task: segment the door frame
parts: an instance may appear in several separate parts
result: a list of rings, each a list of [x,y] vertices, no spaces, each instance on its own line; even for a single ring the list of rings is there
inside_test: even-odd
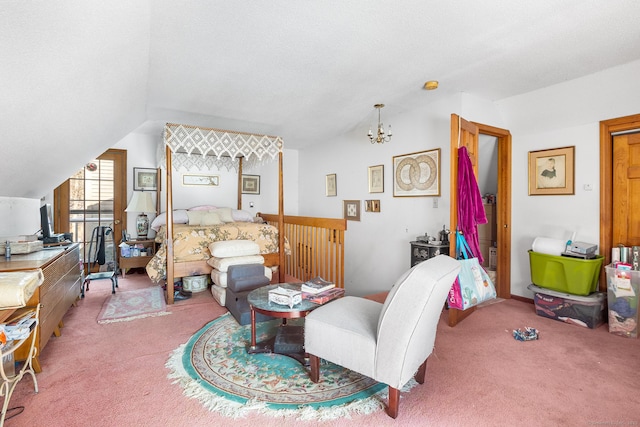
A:
[[[466,120],[457,114],[451,114],[451,140],[450,147],[451,165],[450,216],[451,220],[450,229],[454,229],[454,224],[457,220],[457,168],[458,158],[457,153],[458,139],[463,128],[467,122],[470,129],[475,126],[477,133],[496,137],[496,142],[498,149],[498,192],[496,200],[497,219],[496,217],[498,247],[497,252],[496,293],[499,298],[511,299],[511,207],[512,203],[511,192],[512,174],[511,176],[512,140],[510,131],[492,126]],[[454,326],[473,312],[474,308],[463,310],[450,309],[448,315],[448,326]],[[450,255],[455,256],[455,241],[450,238]],[[458,126],[454,125],[455,116],[459,122]],[[477,177],[477,165],[474,170]],[[475,154],[480,157],[480,152]]]
[[[497,226],[497,269],[496,290],[498,298],[511,299],[511,291],[511,208],[512,204],[511,195],[511,189],[512,177],[511,173],[512,143],[512,136],[508,130],[495,127],[475,122],[472,122],[479,128],[477,133],[496,137],[498,150],[498,187],[496,200]]]
[[[611,264],[611,250],[613,246],[613,216],[612,214],[613,202],[613,134],[615,133],[640,129],[640,114],[637,114],[618,118],[600,121],[600,234],[599,249],[600,255],[604,255],[604,265]],[[606,291],[606,282],[605,271],[603,268],[600,274],[599,291]]]

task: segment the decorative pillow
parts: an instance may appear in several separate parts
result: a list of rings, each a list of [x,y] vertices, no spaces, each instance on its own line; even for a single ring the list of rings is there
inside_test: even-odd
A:
[[[223,258],[213,257],[206,261],[209,265],[218,270],[225,273],[227,272],[229,266],[233,265],[250,264],[264,264],[264,258],[260,255],[254,255],[250,256],[244,256]]]
[[[189,220],[188,223],[189,226],[200,226],[203,216],[209,211],[187,211],[187,215]]]
[[[219,270],[213,269],[211,272],[211,278],[213,283],[218,286],[222,288],[226,288],[227,286],[227,273],[220,272]]]
[[[251,222],[253,221],[253,217],[251,213],[247,211],[243,210],[232,209],[231,213],[232,217],[235,222]]]
[[[216,211],[223,222],[228,223],[234,222],[233,218],[231,214],[232,209],[230,208],[217,208]]]
[[[188,224],[189,220],[187,213],[187,211],[182,209],[183,210],[173,210],[173,224]],[[166,225],[166,212],[163,212],[154,219],[151,224],[150,228],[157,232],[162,225]]]
[[[237,257],[251,255],[258,255],[260,252],[260,248],[257,242],[247,240],[230,240],[226,241],[213,242],[209,245],[209,249],[212,256],[220,258]]]
[[[215,225],[219,225],[224,224],[221,220],[218,214],[214,211],[200,211],[202,212],[206,212],[202,216],[200,225],[205,226]]]
[[[226,302],[226,290],[222,287],[216,285],[212,285],[211,288],[211,292],[214,298],[218,303],[220,306],[224,307]]]
[[[217,209],[217,207],[216,206],[206,205],[200,205],[202,206],[197,206],[187,209],[190,211],[208,211]]]

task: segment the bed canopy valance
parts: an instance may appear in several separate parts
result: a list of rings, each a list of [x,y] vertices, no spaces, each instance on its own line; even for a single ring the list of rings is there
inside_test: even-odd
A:
[[[252,167],[275,160],[283,150],[283,141],[281,137],[209,128],[203,128],[189,125],[166,123],[163,138],[164,144],[159,157],[159,166],[163,167],[167,163],[166,158],[167,148],[171,151],[172,163],[173,170],[204,170],[214,168],[240,171],[242,162],[243,167]]]

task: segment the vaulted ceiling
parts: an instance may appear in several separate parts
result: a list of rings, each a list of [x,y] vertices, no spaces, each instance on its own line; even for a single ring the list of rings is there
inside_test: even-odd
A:
[[[640,59],[640,3],[635,0],[537,0],[533,2],[506,0],[410,0],[401,2],[388,0],[314,1],[274,0],[267,2],[144,0],[114,1],[79,0],[50,2],[4,1],[0,10],[0,112],[2,156],[0,162],[0,196],[41,197],[85,163],[132,132],[160,135],[163,123],[170,121],[283,136],[288,148],[301,148],[359,128],[365,133],[374,118],[374,103],[386,103],[385,113],[391,115],[462,92],[493,100],[511,97]],[[422,90],[425,80],[439,80],[438,91]]]

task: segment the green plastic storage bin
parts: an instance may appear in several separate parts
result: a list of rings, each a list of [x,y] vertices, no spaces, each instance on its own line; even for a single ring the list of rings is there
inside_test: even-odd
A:
[[[604,257],[600,255],[593,259],[583,259],[568,257],[549,255],[529,250],[529,254],[531,271],[531,281],[537,286],[570,294],[579,295],[588,295],[596,291]]]

